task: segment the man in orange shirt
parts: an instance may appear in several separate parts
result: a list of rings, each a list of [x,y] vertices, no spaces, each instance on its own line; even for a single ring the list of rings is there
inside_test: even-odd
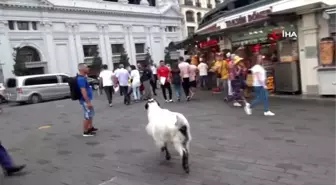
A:
[[[166,66],[164,61],[162,60],[160,61],[160,65],[157,69],[157,75],[160,82],[163,95],[164,98],[166,102],[173,102],[172,97],[172,91],[171,86],[169,80],[170,69]],[[169,95],[169,99],[167,99],[166,92],[166,88],[168,91]]]
[[[220,78],[219,86],[220,86],[224,96],[224,100],[227,101],[228,99],[228,80],[229,76],[228,69],[228,65],[226,61],[224,60],[223,55],[222,53],[217,53],[216,56],[216,61],[213,68],[212,67],[211,71],[217,72],[218,78]]]

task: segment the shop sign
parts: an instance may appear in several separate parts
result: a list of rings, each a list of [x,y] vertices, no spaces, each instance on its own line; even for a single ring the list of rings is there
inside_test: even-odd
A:
[[[230,27],[237,26],[243,24],[252,22],[266,18],[272,11],[272,7],[269,8],[269,9],[257,12],[256,11],[251,14],[245,15],[246,16],[241,16],[238,18],[231,20],[225,21],[226,25],[226,27]]]
[[[297,33],[294,31],[288,31],[281,29],[273,29],[271,33],[268,36],[269,39],[275,41],[280,40],[282,38],[297,38]]]
[[[217,45],[218,43],[219,42],[215,39],[211,39],[209,40],[200,42],[199,45],[200,48],[202,48],[210,46]]]

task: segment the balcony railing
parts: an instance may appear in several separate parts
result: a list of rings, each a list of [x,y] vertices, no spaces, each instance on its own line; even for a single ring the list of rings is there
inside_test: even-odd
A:
[[[213,9],[211,8],[213,8],[212,4],[207,4],[207,8]]]
[[[199,7],[201,7],[201,2],[196,2],[196,6]]]
[[[187,17],[186,20],[188,22],[195,22],[195,18],[193,17]]]
[[[187,0],[185,1],[185,5],[188,5],[193,6],[193,1]]]

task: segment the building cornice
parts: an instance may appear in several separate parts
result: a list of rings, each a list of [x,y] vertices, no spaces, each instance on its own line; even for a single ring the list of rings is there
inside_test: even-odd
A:
[[[89,8],[85,8],[61,6],[54,6],[50,4],[43,0],[42,1],[44,2],[40,4],[24,4],[20,3],[20,4],[16,3],[0,2],[0,7],[11,8],[19,8],[40,9],[51,9],[56,11],[71,12],[83,12],[90,13],[107,14],[111,14],[121,16],[134,16],[149,17],[154,18],[152,17],[159,18],[175,19],[177,20],[182,18],[180,17],[174,17],[162,15],[162,12],[158,13],[148,13],[138,12],[120,11],[106,10]],[[171,6],[167,9],[172,8]],[[152,8],[155,9],[155,7]]]

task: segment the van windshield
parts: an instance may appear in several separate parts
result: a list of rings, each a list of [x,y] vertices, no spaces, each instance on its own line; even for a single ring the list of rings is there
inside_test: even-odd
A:
[[[10,78],[8,79],[6,84],[7,88],[15,88],[17,86],[17,82],[15,78]]]

